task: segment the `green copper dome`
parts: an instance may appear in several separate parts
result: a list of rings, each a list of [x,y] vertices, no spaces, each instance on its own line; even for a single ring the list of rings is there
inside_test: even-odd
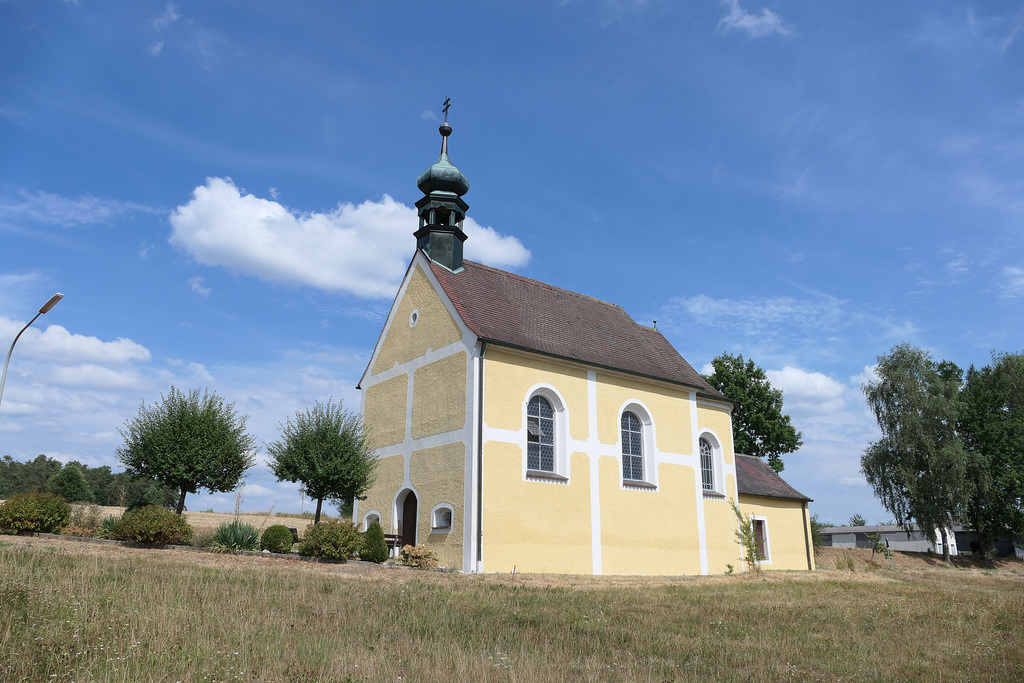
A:
[[[436,192],[450,193],[460,197],[469,191],[469,180],[450,162],[447,152],[447,138],[453,130],[446,122],[440,126],[439,131],[443,137],[442,150],[438,161],[420,175],[417,179],[417,187],[426,195]]]

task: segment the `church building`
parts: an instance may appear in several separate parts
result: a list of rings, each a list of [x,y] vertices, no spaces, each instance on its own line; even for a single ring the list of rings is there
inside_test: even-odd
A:
[[[683,575],[745,570],[732,501],[753,518],[761,567],[767,569],[813,569],[807,497],[790,487],[760,459],[733,453],[730,400],[707,383],[656,329],[638,324],[619,306],[462,258],[469,181],[448,159],[449,123],[445,117],[440,158],[418,178],[416,249],[360,384],[364,416],[378,459],[376,481],[363,500],[356,501],[353,521],[363,529],[374,519],[406,544],[426,544],[442,566],[465,571]]]

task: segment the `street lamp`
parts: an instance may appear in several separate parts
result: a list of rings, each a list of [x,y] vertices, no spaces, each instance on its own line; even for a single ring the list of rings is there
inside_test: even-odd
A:
[[[7,354],[3,370],[2,376],[0,376],[0,399],[1,401],[9,362],[15,345],[22,334],[39,316],[46,313],[50,310],[62,299],[64,295],[60,293],[56,293],[40,308],[38,312],[19,332],[14,339]]]

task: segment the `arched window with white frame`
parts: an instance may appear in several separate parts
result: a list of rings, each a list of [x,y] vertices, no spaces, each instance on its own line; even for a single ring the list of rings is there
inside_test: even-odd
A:
[[[380,524],[381,518],[380,513],[376,510],[372,510],[364,515],[363,522],[363,531],[366,531],[373,522]]]
[[[555,414],[550,402],[545,396],[535,395],[529,401],[527,411],[527,469],[544,472],[555,472]]]
[[[700,463],[701,471],[702,487],[704,491],[712,492],[715,491],[715,466],[714,462],[715,450],[708,438],[702,437],[699,440]]]
[[[622,467],[623,479],[633,481],[644,481],[644,459],[643,426],[637,415],[630,411],[622,412],[620,423],[621,439]]]

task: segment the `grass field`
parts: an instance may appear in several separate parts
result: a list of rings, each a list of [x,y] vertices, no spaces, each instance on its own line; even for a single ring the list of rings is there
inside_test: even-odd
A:
[[[363,563],[332,565],[277,558],[128,548],[56,538],[0,536],[0,681],[660,681],[690,680],[779,681],[980,681],[1024,679],[1024,573],[1017,569],[904,568],[867,570],[858,559],[855,572],[826,569],[816,572],[685,578],[464,575],[381,568]]]

